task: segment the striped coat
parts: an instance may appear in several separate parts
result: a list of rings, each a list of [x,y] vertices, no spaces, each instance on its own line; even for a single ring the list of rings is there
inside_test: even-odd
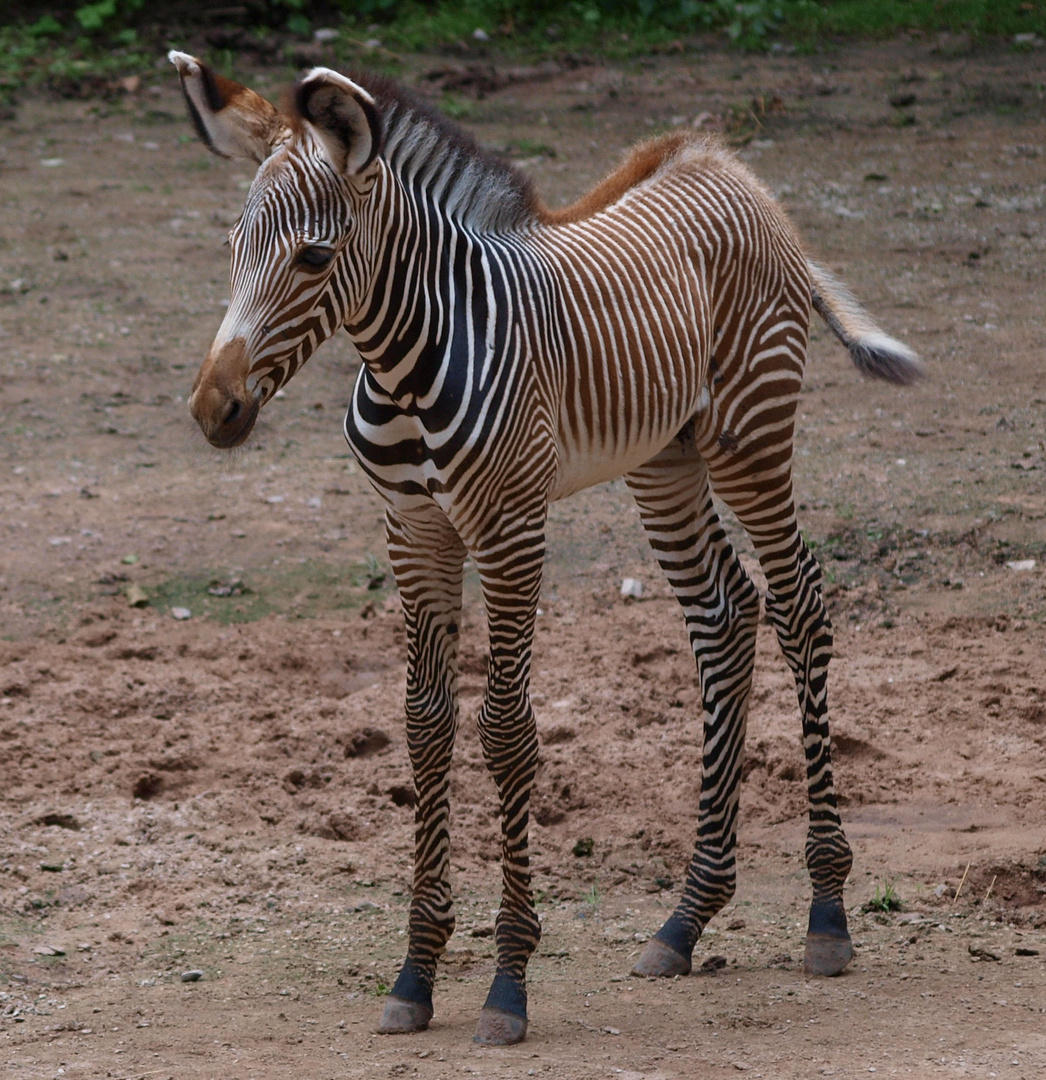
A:
[[[381,1031],[415,1030],[429,1023],[436,966],[455,922],[448,872],[449,829],[448,772],[456,725],[457,650],[464,559],[471,554],[480,574],[489,629],[489,679],[477,726],[502,803],[503,895],[496,927],[497,967],[475,1037],[498,1045],[522,1040],[527,1026],[525,970],[540,934],[531,894],[528,849],[529,798],[537,763],[537,738],[528,691],[548,503],[615,476],[625,476],[660,564],[682,606],[702,688],[705,735],[697,839],[679,905],[642,954],[635,972],[650,976],[687,973],[701,929],[734,893],[737,801],[760,600],[719,522],[712,493],[730,507],[751,536],[768,581],[766,608],[798,687],[809,794],[807,861],[813,888],[805,965],[811,973],[836,974],[852,956],[841,895],[852,857],[837,813],[831,773],[826,686],[832,636],[817,566],[798,532],[791,486],[792,437],[813,306],[866,374],[903,383],[919,374],[915,354],[880,331],[841,284],[810,260],[780,208],[747,168],[715,141],[673,134],[639,146],[620,169],[571,208],[550,211],[517,172],[485,155],[468,137],[389,82],[316,69],[301,79],[283,113],[184,53],[172,53],[198,133],[217,152],[258,161],[259,170],[233,233],[232,302],[194,385],[189,407],[214,445],[235,446],[249,435],[260,408],[334,330],[345,326],[364,360],[344,426],[349,445],[387,506],[389,553],[402,599],[408,635],[407,738],[418,796],[415,867],[407,958],[384,1010]]]

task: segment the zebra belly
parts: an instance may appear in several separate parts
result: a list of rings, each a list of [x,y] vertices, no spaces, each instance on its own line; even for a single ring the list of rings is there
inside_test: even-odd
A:
[[[619,478],[653,458],[673,440],[691,417],[709,406],[708,390],[702,388],[696,399],[680,409],[669,414],[664,423],[638,437],[617,444],[595,443],[580,448],[561,440],[556,480],[550,495],[550,501],[555,501],[597,484]]]
[[[561,456],[555,484],[550,494],[550,501],[556,501],[589,487],[618,478],[655,456],[676,435],[674,430],[659,441],[638,447],[630,448],[633,452],[623,455],[608,454],[604,448],[593,448],[585,453],[575,452],[568,456]]]

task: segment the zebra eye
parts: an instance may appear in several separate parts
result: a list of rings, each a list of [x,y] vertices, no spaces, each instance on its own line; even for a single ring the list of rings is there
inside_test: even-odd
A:
[[[296,261],[301,265],[315,269],[319,269],[327,266],[333,258],[336,252],[333,248],[319,245],[310,245],[302,249],[297,255]]]

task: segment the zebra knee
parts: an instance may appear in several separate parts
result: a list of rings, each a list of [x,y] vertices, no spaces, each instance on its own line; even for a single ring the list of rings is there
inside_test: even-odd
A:
[[[488,693],[480,712],[478,727],[485,764],[493,776],[504,801],[508,789],[529,791],[535,778],[539,756],[536,720],[526,692],[514,693],[509,697],[494,694],[488,687]]]
[[[686,619],[692,648],[698,659],[706,651],[755,640],[760,608],[759,594],[754,584],[742,571],[742,578],[727,587],[712,601],[705,597],[679,597],[686,611]]]
[[[789,660],[811,653],[810,645],[814,645],[817,652],[823,655],[825,663],[830,657],[834,639],[831,620],[819,586],[807,582],[791,592],[780,592],[769,589],[766,598],[767,619],[774,628],[781,646]]]

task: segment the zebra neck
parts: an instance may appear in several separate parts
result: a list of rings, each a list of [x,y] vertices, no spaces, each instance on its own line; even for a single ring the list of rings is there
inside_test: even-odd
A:
[[[454,181],[422,183],[432,177],[394,173],[390,165],[373,190],[367,226],[373,245],[371,280],[358,314],[346,326],[374,380],[393,402],[412,409],[418,401],[431,401],[449,389],[475,381],[465,371],[474,366],[484,370],[507,344],[511,266],[518,256],[521,237],[479,230],[447,209],[448,183],[451,187],[451,205],[460,208]]]
[[[485,151],[466,134],[439,116],[419,112],[416,105],[396,101],[388,108],[382,158],[389,174],[406,189],[433,203],[445,218],[476,232],[497,234],[528,226],[535,220],[535,199],[528,181],[511,165]]]

